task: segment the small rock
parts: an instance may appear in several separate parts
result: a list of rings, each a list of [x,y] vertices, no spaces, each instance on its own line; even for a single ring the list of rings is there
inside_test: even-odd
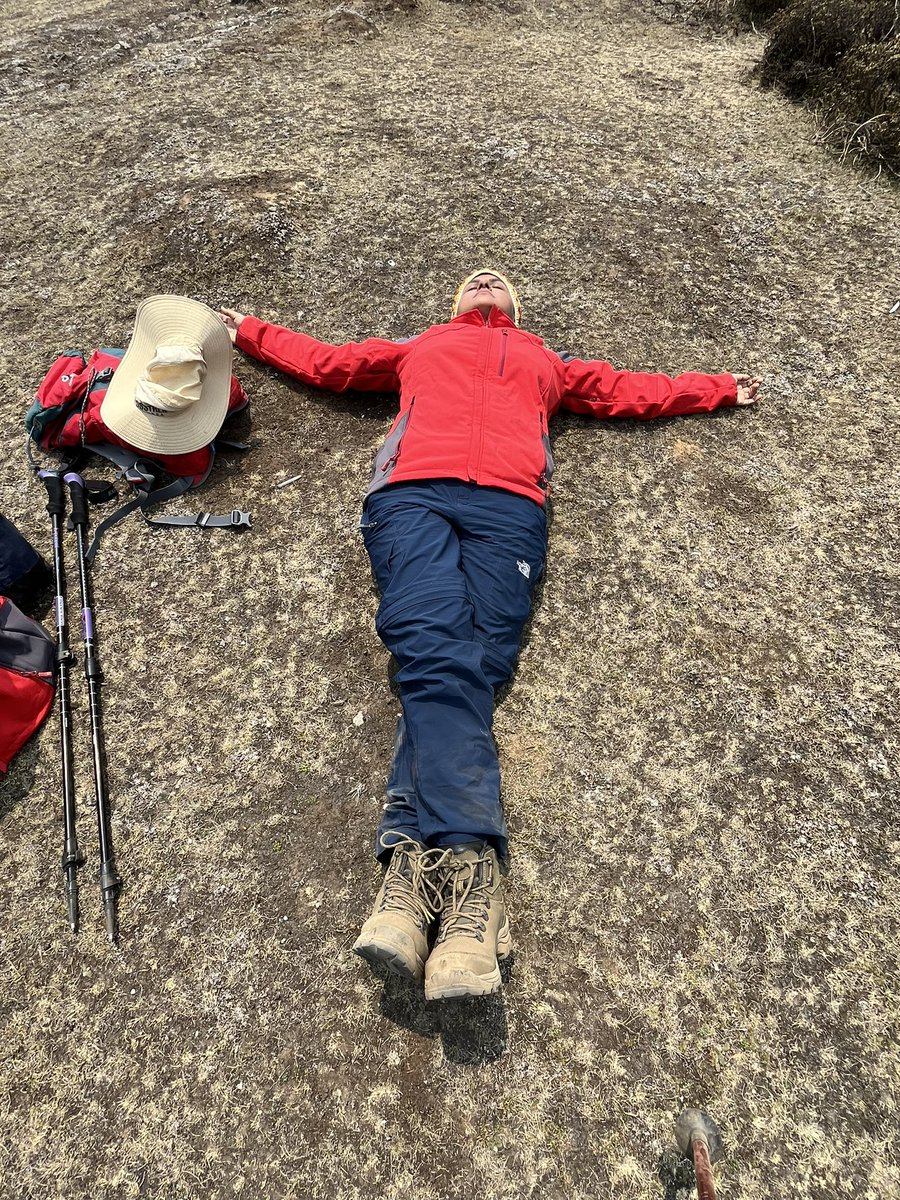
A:
[[[380,31],[374,22],[357,10],[343,7],[339,7],[327,15],[323,23],[324,28],[330,32],[355,34],[365,36],[378,36]]]

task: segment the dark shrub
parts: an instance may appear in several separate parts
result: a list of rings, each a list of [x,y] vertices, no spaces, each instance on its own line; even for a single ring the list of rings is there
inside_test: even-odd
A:
[[[735,15],[739,21],[747,25],[761,28],[767,26],[774,16],[788,6],[790,0],[736,0],[735,7]]]
[[[771,24],[771,35],[759,67],[762,84],[781,87],[791,98],[804,100],[821,112],[825,139],[843,155],[896,173],[900,168],[900,13],[894,0],[795,0],[776,15]]]
[[[815,87],[824,73],[830,72],[845,54],[856,46],[880,42],[896,33],[897,13],[893,0],[796,0],[778,14],[772,24],[770,38],[764,52],[760,72],[763,84],[777,84],[794,96],[801,96]]]
[[[900,176],[900,40],[894,38],[889,41],[854,47],[840,60],[829,80],[823,82],[819,101],[829,142],[841,149],[842,153],[858,161],[874,162]]]

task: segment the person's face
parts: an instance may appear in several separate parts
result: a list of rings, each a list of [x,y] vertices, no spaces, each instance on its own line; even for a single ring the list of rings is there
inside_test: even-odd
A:
[[[507,287],[501,279],[489,273],[483,273],[474,278],[465,288],[458,302],[457,315],[479,308],[486,316],[492,306],[496,305],[514,320],[515,310],[513,300]]]

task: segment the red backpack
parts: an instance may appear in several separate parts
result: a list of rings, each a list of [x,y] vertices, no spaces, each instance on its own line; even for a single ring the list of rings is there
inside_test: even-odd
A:
[[[0,774],[5,773],[14,755],[35,732],[47,716],[53,702],[55,687],[56,647],[54,642],[40,625],[23,615],[8,598],[0,596]]]
[[[82,351],[70,350],[59,356],[41,382],[35,399],[24,420],[29,439],[45,450],[66,452],[83,450],[103,456],[120,468],[122,478],[134,488],[135,498],[99,524],[87,557],[93,559],[101,533],[138,507],[152,525],[250,528],[249,514],[234,510],[227,518],[201,512],[194,517],[148,517],[145,509],[204,483],[214,464],[216,444],[242,450],[247,447],[221,438],[189,454],[173,455],[152,454],[128,445],[101,421],[100,406],[125,350],[106,348],[95,350],[87,360]],[[232,375],[227,417],[246,408],[249,399],[239,381]],[[174,477],[172,482],[158,489],[155,480],[160,472]]]

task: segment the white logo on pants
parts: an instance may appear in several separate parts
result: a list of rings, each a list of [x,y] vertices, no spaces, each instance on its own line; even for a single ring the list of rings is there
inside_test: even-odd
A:
[[[517,567],[519,571],[526,579],[530,579],[531,568],[530,564],[522,560],[517,560]]]

